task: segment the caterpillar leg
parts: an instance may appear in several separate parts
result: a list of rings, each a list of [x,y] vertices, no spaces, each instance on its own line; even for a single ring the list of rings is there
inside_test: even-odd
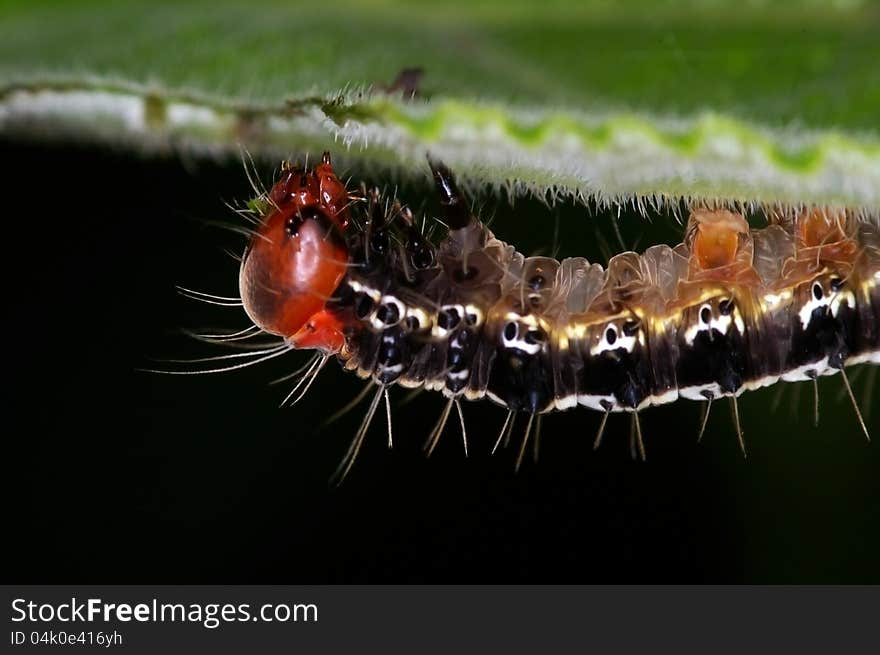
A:
[[[741,425],[737,397],[734,395],[729,396],[730,400],[731,411],[738,440],[744,459],[747,458],[747,453],[744,441],[743,433]]]
[[[697,439],[697,443],[700,443],[704,434],[711,410],[713,400],[714,400],[715,395],[710,391],[705,390],[701,392],[706,399],[706,403],[703,410],[703,414]]]
[[[476,220],[468,206],[467,199],[457,186],[454,176],[445,164],[429,156],[428,160],[440,199],[440,204],[443,209],[446,222],[450,230],[457,230],[465,228]]]
[[[516,459],[515,466],[515,472],[518,472],[521,466],[532,429],[533,422],[535,417],[535,413],[530,412],[527,424]]]
[[[646,454],[638,411],[633,411],[631,414],[631,423],[630,448],[632,459],[641,459],[642,462],[646,461]]]
[[[871,439],[870,434],[868,430],[851,387],[848,377],[844,369],[842,367],[840,371],[843,382],[847,393],[850,399],[857,418],[862,430],[866,438],[870,443]]]

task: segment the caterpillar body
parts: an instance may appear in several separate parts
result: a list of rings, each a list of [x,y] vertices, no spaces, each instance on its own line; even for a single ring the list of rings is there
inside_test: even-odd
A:
[[[449,170],[441,163],[429,160],[449,233],[436,245],[425,236],[409,210],[396,201],[387,204],[377,190],[350,192],[334,173],[328,153],[314,169],[286,165],[280,179],[264,197],[259,222],[242,259],[239,283],[244,310],[262,331],[281,336],[290,348],[318,350],[323,364],[330,356],[378,387],[369,411],[339,472],[346,475],[383,394],[392,385],[438,391],[449,399],[427,445],[432,449],[452,409],[461,400],[488,399],[509,410],[507,425],[517,413],[529,416],[523,450],[535,415],[582,406],[605,413],[632,412],[640,451],[644,456],[638,412],[682,398],[708,402],[784,381],[803,381],[840,373],[852,397],[844,368],[857,363],[880,363],[880,229],[843,208],[771,209],[766,228],[752,229],[741,214],[725,209],[694,209],[688,218],[683,243],[618,254],[604,267],[581,258],[526,257],[499,239],[473,214]]]

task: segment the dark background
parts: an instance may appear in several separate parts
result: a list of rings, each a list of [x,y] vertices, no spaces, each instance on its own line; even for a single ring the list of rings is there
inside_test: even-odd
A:
[[[144,156],[73,144],[51,147],[2,142],[6,283],[4,430],[6,581],[21,583],[87,583],[580,582],[880,582],[880,448],[865,443],[837,378],[822,380],[822,422],[814,429],[810,386],[781,385],[740,399],[750,458],[742,460],[725,404],[717,403],[702,444],[695,443],[700,408],[684,400],[642,415],[649,461],[633,462],[629,455],[627,418],[613,416],[599,452],[591,448],[600,416],[583,408],[545,419],[540,460],[513,474],[514,447],[491,459],[488,454],[505,414],[487,402],[465,405],[472,457],[464,460],[454,415],[432,459],[423,458],[420,447],[443,406],[437,394],[424,394],[403,405],[404,389],[393,393],[396,449],[387,450],[381,409],[351,475],[339,490],[327,485],[367,405],[325,428],[319,423],[356,394],[363,384],[331,362],[304,401],[293,409],[277,409],[287,390],[267,383],[307,360],[301,352],[235,373],[184,377],[149,374],[136,369],[166,366],[152,358],[193,357],[225,353],[180,335],[181,328],[234,330],[248,326],[241,308],[215,308],[179,297],[174,284],[222,295],[237,295],[237,263],[222,250],[242,251],[242,238],[206,222],[241,224],[223,202],[243,201],[252,194],[238,159],[194,160],[172,154]],[[583,207],[549,208],[534,200],[509,204],[488,194],[479,201],[498,235],[528,253],[550,253],[555,239],[561,256],[584,255],[603,261],[603,252],[620,250],[608,215],[590,217]],[[625,214],[620,223],[627,246],[680,241],[681,230],[668,216],[651,223]],[[431,194],[426,183],[405,185],[399,193],[417,205]],[[854,385],[864,403],[870,371],[861,372]],[[356,178],[379,182],[370,171],[348,170]],[[257,162],[268,184],[273,162]],[[876,407],[868,426],[880,437]]]

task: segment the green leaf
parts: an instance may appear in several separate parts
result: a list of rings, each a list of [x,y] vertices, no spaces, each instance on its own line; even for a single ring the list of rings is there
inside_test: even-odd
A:
[[[859,1],[724,4],[715,2],[561,2],[337,2],[321,4],[280,2],[44,2],[9,0],[0,9],[0,133],[107,140],[142,148],[178,146],[194,154],[235,149],[240,142],[256,154],[285,156],[350,145],[345,162],[379,163],[397,171],[423,175],[426,150],[442,155],[468,182],[542,194],[572,194],[612,202],[631,199],[654,204],[690,197],[740,201],[845,203],[874,213],[880,206],[880,65],[878,5]],[[411,101],[379,91],[400,69],[418,66],[426,71],[419,97]]]

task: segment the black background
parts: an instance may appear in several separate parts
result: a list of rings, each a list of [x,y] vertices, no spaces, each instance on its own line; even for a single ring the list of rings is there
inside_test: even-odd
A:
[[[837,379],[822,380],[822,422],[813,428],[811,388],[796,384],[749,394],[740,399],[750,458],[742,460],[725,405],[717,404],[702,444],[695,443],[700,408],[684,400],[643,414],[648,462],[630,460],[627,419],[611,417],[601,450],[591,451],[599,416],[582,408],[544,420],[539,461],[513,474],[514,447],[491,459],[488,454],[505,413],[485,402],[465,405],[472,456],[464,460],[457,422],[451,420],[436,453],[426,461],[419,448],[443,406],[436,394],[424,394],[403,405],[404,390],[394,392],[395,451],[385,450],[384,415],[380,413],[351,475],[339,490],[327,484],[367,405],[329,426],[319,424],[356,394],[363,384],[331,363],[300,406],[277,409],[287,390],[267,383],[307,360],[301,352],[232,374],[179,377],[142,373],[136,369],[168,366],[153,358],[194,357],[224,353],[180,335],[180,328],[235,330],[248,325],[240,308],[216,308],[180,298],[174,284],[222,295],[236,295],[237,263],[222,249],[242,250],[241,237],[208,225],[207,220],[241,224],[222,201],[242,201],[252,195],[238,159],[196,160],[171,153],[144,157],[93,147],[2,143],[6,320],[3,461],[6,470],[5,579],[21,583],[92,583],[571,582],[880,582],[880,450],[863,439]],[[615,241],[608,216],[589,217],[582,207],[549,208],[536,201],[517,201],[515,208],[489,194],[479,200],[498,235],[529,253],[551,251],[557,226],[560,256],[585,255],[597,260]],[[621,223],[627,244],[642,249],[659,239],[676,243],[682,231],[669,218],[649,223],[625,214]],[[420,201],[430,193],[427,182],[401,188],[403,197]],[[862,371],[854,385],[864,402],[871,371]],[[356,177],[379,181],[371,171],[349,170]],[[880,437],[876,407],[868,425]],[[258,162],[267,181],[273,162]]]

